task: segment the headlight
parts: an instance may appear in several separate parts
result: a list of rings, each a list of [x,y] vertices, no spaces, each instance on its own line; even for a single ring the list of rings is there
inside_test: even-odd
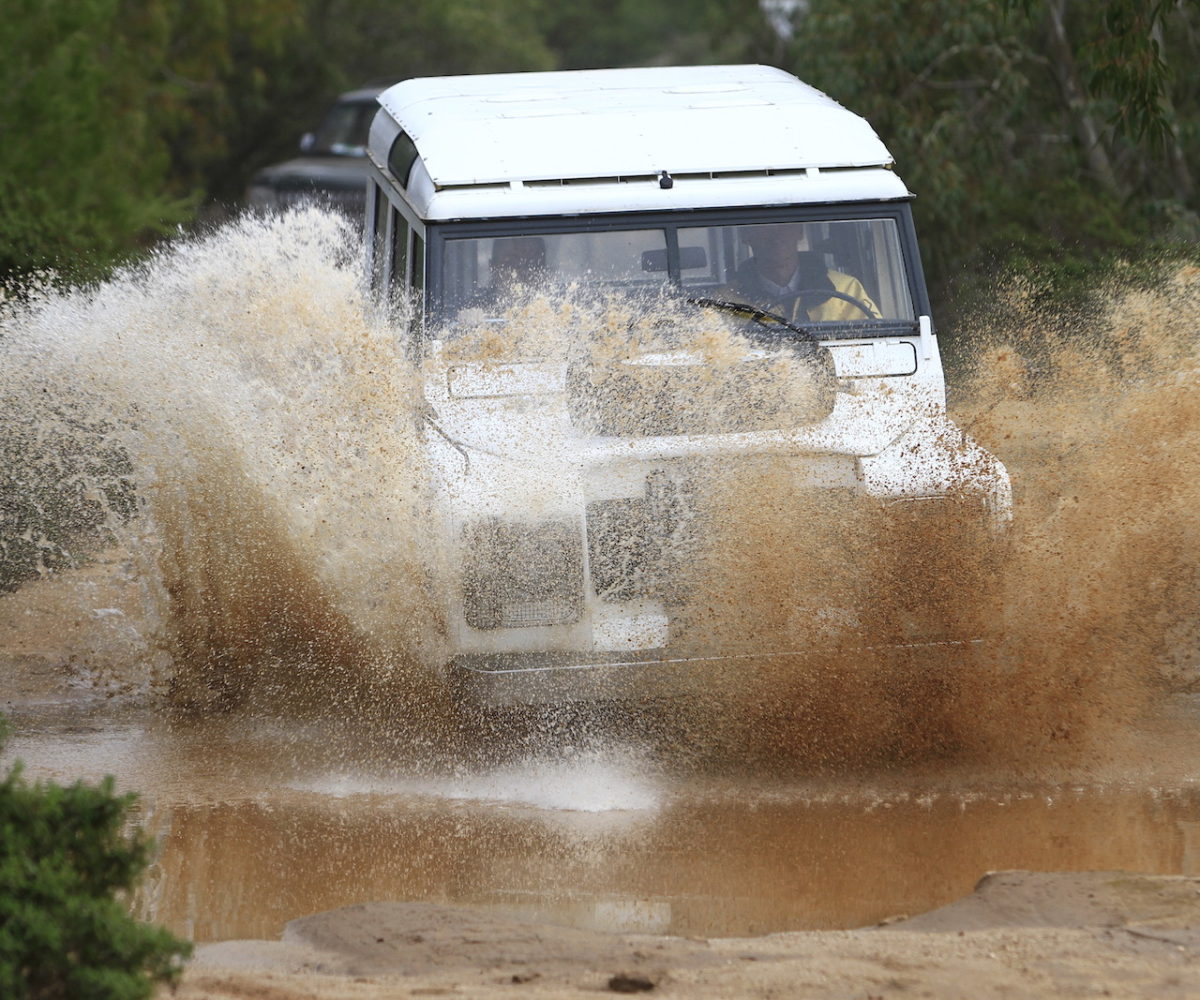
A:
[[[581,619],[583,598],[583,577],[582,536],[579,524],[572,521],[550,521],[533,524],[516,524],[492,518],[469,525],[464,532],[464,614],[468,624],[479,629],[511,628],[571,624]]]

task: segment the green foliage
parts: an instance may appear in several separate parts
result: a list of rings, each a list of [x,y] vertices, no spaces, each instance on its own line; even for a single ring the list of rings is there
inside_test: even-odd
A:
[[[0,996],[14,1000],[140,1000],[151,996],[158,984],[175,982],[191,946],[159,928],[133,921],[116,897],[132,889],[149,860],[150,842],[140,831],[128,835],[123,831],[135,797],[114,795],[111,777],[96,788],[77,783],[69,787],[25,782],[18,763],[0,783]]]
[[[392,83],[408,77],[452,73],[547,69],[554,67],[554,56],[546,46],[539,27],[540,0],[420,0],[402,4],[392,0],[296,0],[303,8],[304,31],[268,62],[243,56],[224,87],[235,102],[248,90],[242,78],[251,67],[264,70],[255,105],[241,104],[236,124],[227,129],[232,156],[208,169],[209,192],[221,200],[239,200],[253,170],[296,153],[298,136],[313,129],[338,92],[364,85]]]
[[[167,193],[168,154],[147,107],[144,63],[139,39],[122,20],[122,0],[11,0],[4,11],[4,49],[0,64],[0,120],[6,124],[5,142],[0,143],[0,273],[48,266],[82,272],[126,253],[144,239],[189,216],[188,203]]]
[[[1103,13],[1104,31],[1092,45],[1090,53],[1094,64],[1090,76],[1090,88],[1095,94],[1117,100],[1117,109],[1113,119],[1120,131],[1136,140],[1148,135],[1157,144],[1165,144],[1172,131],[1164,113],[1164,103],[1169,93],[1169,74],[1156,33],[1166,13],[1175,4],[1164,0],[1157,0],[1147,5],[1127,4],[1109,4]]]
[[[1162,41],[1164,26],[1178,10],[1186,16],[1186,8],[1195,6],[1195,0],[1108,0],[1093,8],[1095,31],[1077,53],[1087,68],[1088,85],[1092,95],[1112,99],[1117,104],[1112,120],[1119,132],[1138,141],[1146,136],[1156,145],[1164,144],[1173,134],[1169,113],[1173,75],[1165,60]],[[1028,18],[1044,17],[1064,19],[1068,13],[1066,0],[1005,0],[1005,9],[1021,11]]]
[[[0,62],[0,115],[17,139],[0,144],[0,274],[51,265],[85,277],[195,214],[201,202],[237,205],[255,168],[295,153],[297,136],[313,127],[339,90],[420,75],[647,64],[755,61],[783,66],[867,117],[887,142],[912,190],[935,297],[942,300],[965,273],[987,280],[998,260],[1097,261],[1152,243],[1200,238],[1200,206],[1191,167],[1200,152],[1200,76],[1184,71],[1200,58],[1199,0],[1108,0],[1100,5],[1060,0],[925,0],[688,0],[658,5],[622,0],[572,5],[540,0],[14,0],[6,7],[4,57]]]
[[[550,68],[557,63],[542,34],[545,0],[279,0],[13,0],[5,8],[0,64],[0,118],[11,132],[0,148],[0,273],[55,267],[77,277],[97,273],[156,237],[194,218],[203,197],[237,202],[254,167],[294,151],[298,134],[311,128],[339,90],[373,81],[393,81],[417,74]]]
[[[767,31],[759,3],[742,0],[733,12],[743,43],[738,59],[775,61],[867,118],[892,150],[898,169],[917,197],[914,207],[933,295],[943,326],[955,318],[947,306],[955,301],[969,309],[1001,270],[1022,267],[1050,268],[1056,289],[1080,286],[1115,259],[1160,252],[1164,245],[1194,240],[1200,232],[1189,165],[1197,155],[1197,82],[1169,67],[1189,65],[1200,55],[1200,21],[1194,1],[1120,0],[1098,5],[1046,0],[833,0],[813,0],[794,9],[788,33]]]
[[[641,0],[597,0],[584,4],[563,4],[546,0],[540,17],[547,43],[555,54],[560,68],[577,69],[650,64],[660,62],[675,64],[704,63],[712,58],[709,29],[721,5],[713,0],[677,0],[670,4],[645,3]]]

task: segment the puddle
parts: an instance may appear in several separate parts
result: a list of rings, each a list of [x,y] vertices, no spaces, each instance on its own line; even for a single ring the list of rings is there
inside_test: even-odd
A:
[[[925,789],[911,776],[902,785],[886,776],[792,781],[752,774],[680,775],[622,752],[595,751],[471,772],[443,761],[401,770],[372,755],[372,745],[318,727],[222,724],[173,730],[146,720],[42,720],[20,720],[7,756],[21,756],[32,778],[117,777],[118,787],[141,789],[141,819],[161,841],[160,854],[134,903],[137,913],[199,941],[278,938],[289,919],[368,900],[421,901],[492,908],[576,927],[696,936],[747,936],[787,930],[855,927],[940,906],[966,894],[990,869],[1111,870],[1200,874],[1200,771],[1159,777],[1128,771],[1123,779],[1035,784],[1008,790],[966,777]]]
[[[290,918],[359,902],[397,900],[488,906],[585,928],[706,936],[747,936],[787,930],[853,927],[932,909],[967,894],[985,871],[1013,868],[1040,870],[1118,870],[1200,874],[1200,789],[1157,795],[1089,789],[974,802],[940,796],[931,802],[893,801],[866,808],[862,803],[755,802],[752,796],[719,803],[688,801],[685,789],[673,804],[653,813],[575,814],[565,824],[543,810],[460,800],[374,795],[326,799],[310,795],[250,802],[171,806],[150,817],[163,837],[162,853],[143,905],[143,914],[200,940],[277,937]]]
[[[542,761],[535,765],[415,781],[356,774],[334,774],[297,783],[297,790],[340,797],[372,795],[377,796],[423,797],[527,806],[547,811],[586,814],[639,812],[658,809],[662,795],[652,784],[630,772],[629,766],[586,755],[569,761]]]

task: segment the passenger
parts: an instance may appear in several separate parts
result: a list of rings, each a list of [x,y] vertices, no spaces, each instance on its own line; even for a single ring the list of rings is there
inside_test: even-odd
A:
[[[733,296],[768,311],[782,315],[791,322],[854,321],[881,317],[881,313],[858,278],[825,267],[823,255],[808,249],[807,229],[803,223],[785,223],[749,227],[745,235],[754,255],[736,271],[730,290],[721,294]]]

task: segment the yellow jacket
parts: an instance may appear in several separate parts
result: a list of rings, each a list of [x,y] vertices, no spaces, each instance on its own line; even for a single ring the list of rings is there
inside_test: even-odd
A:
[[[741,301],[783,316],[792,323],[813,322],[858,321],[881,318],[882,314],[859,279],[841,272],[813,266],[814,256],[799,255],[800,263],[789,287],[780,292],[779,287],[760,276],[752,259],[738,271],[731,286],[718,292],[716,297]],[[858,305],[830,292],[845,294],[863,305]]]

